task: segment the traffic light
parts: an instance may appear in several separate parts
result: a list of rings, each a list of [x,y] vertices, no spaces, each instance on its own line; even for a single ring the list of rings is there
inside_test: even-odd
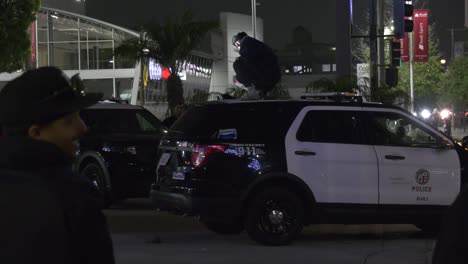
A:
[[[414,8],[412,4],[405,4],[404,7],[404,20],[405,32],[413,32],[414,28],[413,16]]]
[[[393,38],[390,43],[390,54],[391,66],[394,67],[399,67],[401,62],[401,43],[399,39]]]
[[[412,21],[413,16],[414,8],[411,1],[399,0],[393,0],[394,8],[394,20],[395,36],[400,39],[404,38],[406,32],[413,32],[414,27],[413,20]]]
[[[390,87],[396,87],[398,84],[398,69],[396,68],[386,68],[385,76],[385,80],[386,84]]]

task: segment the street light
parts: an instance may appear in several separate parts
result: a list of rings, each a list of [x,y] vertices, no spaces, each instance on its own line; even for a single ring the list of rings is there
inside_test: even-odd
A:
[[[440,62],[442,65],[445,65],[447,61],[445,59],[441,59]]]

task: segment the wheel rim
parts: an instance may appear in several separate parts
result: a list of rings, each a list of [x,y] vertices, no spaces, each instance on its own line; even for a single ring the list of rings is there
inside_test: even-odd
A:
[[[82,174],[90,180],[99,190],[103,191],[105,187],[104,181],[103,178],[103,173],[101,169],[96,165],[89,165],[84,169]]]
[[[295,215],[294,216],[295,209],[291,206],[279,201],[270,200],[265,203],[263,212],[260,218],[259,227],[263,232],[268,233],[273,235],[282,236],[287,235],[294,231],[297,221]]]

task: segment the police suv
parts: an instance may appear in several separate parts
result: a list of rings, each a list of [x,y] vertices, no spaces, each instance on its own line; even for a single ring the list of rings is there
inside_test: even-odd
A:
[[[355,98],[348,100],[340,96],[329,100],[299,100],[219,101],[193,106],[172,126],[170,133],[160,141],[156,182],[152,185],[151,196],[154,206],[158,209],[178,214],[199,216],[201,221],[211,230],[225,234],[235,234],[246,230],[251,238],[264,245],[288,245],[301,231],[304,225],[315,223],[359,224],[370,223],[412,223],[424,230],[437,228],[444,211],[453,201],[468,178],[465,168],[468,160],[468,149],[458,144],[444,134],[399,107],[373,103],[366,103]]]

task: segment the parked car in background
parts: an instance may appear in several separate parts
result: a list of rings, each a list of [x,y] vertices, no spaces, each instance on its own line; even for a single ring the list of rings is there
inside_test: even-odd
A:
[[[116,200],[137,197],[147,197],[151,184],[155,176],[155,163],[158,144],[166,129],[158,119],[152,113],[140,106],[111,102],[102,102],[81,111],[82,118],[90,129],[81,141],[79,154],[74,165],[79,174],[92,180],[104,194],[108,204]]]

